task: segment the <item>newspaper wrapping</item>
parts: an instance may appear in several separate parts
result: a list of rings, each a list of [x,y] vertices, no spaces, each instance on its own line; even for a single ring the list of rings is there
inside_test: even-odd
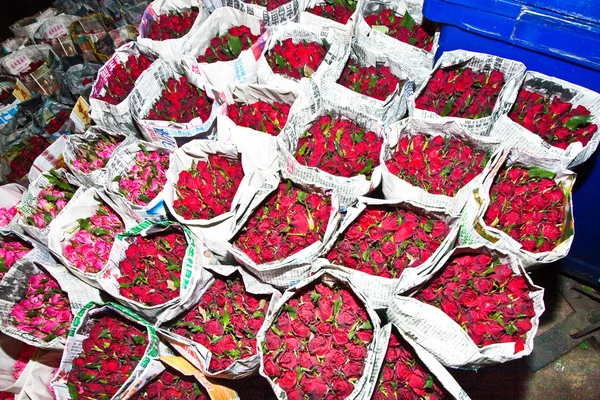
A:
[[[39,350],[36,354],[35,359],[30,362],[31,366],[29,364],[24,372],[26,379],[22,390],[15,398],[15,400],[28,400],[32,399],[41,400],[56,400],[51,387],[50,382],[59,366],[62,355],[62,350]]]
[[[313,193],[320,193],[331,198],[331,212],[323,239],[316,242],[284,259],[261,264],[257,264],[245,253],[233,244],[235,238],[252,215],[268,197],[272,192],[276,191],[282,178],[277,174],[263,173],[259,170],[255,176],[257,178],[262,175],[262,185],[254,194],[251,207],[247,208],[243,215],[237,219],[234,234],[227,243],[227,250],[239,263],[264,282],[279,288],[287,289],[310,275],[311,265],[325,245],[329,242],[337,229],[341,218],[339,199],[337,193],[326,188],[317,183],[302,183],[297,179],[297,175],[293,174],[286,178],[298,185],[304,190]]]
[[[517,257],[493,247],[487,247],[483,245],[459,246],[438,263],[438,270],[442,272],[450,259],[465,254],[488,254],[493,257],[497,257],[502,264],[508,265],[514,274],[523,276],[527,283],[530,291],[529,295],[533,302],[535,314],[530,320],[532,327],[526,335],[524,349],[515,354],[515,343],[498,343],[482,347],[478,347],[463,328],[440,309],[432,305],[426,304],[411,297],[402,296],[407,292],[396,292],[387,312],[388,318],[404,335],[410,338],[429,352],[445,366],[453,368],[477,368],[482,366],[514,360],[530,354],[533,350],[534,340],[539,324],[539,319],[545,308],[543,298],[544,289],[533,284],[529,276],[525,271]]]
[[[227,115],[218,115],[217,120],[217,126],[218,140],[226,143],[230,143],[237,147],[244,155],[245,159],[261,170],[275,171],[279,169],[277,145],[276,138],[268,134],[250,128],[237,126]],[[296,91],[255,84],[245,85],[232,85],[227,92],[228,97],[227,104],[250,104],[262,101],[272,104],[277,102],[292,106],[298,95]]]
[[[0,50],[6,55],[11,53],[21,48],[32,44],[30,39],[26,37],[13,37],[5,40],[0,43]]]
[[[125,307],[115,303],[107,303],[102,305],[91,302],[82,308],[74,318],[65,346],[59,369],[51,382],[58,400],[74,399],[70,396],[68,385],[68,374],[72,367],[72,363],[82,351],[82,343],[88,336],[88,332],[93,323],[93,317],[110,314],[121,316],[130,321],[132,325],[137,325],[147,333],[149,343],[144,354],[126,381],[119,389],[111,399],[116,400],[124,399],[130,391],[134,392],[140,388],[164,370],[164,366],[159,360],[160,345],[158,337],[152,324],[146,321]]]
[[[345,57],[347,44],[343,39],[339,31],[326,26],[321,27],[315,26],[305,25],[297,23],[289,23],[267,31],[258,42],[264,41],[264,47],[262,47],[262,53],[258,59],[257,64],[257,73],[258,83],[274,87],[277,87],[289,90],[297,90],[299,84],[304,78],[299,81],[293,78],[280,74],[274,73],[266,58],[266,54],[279,42],[290,39],[295,43],[303,42],[312,42],[322,45],[330,46],[322,62],[316,71],[310,73],[310,76],[315,78],[324,73],[326,66],[339,61]],[[309,75],[307,70],[304,75]]]
[[[60,90],[59,83],[55,78],[53,74],[54,69],[58,66],[59,62],[51,47],[45,44],[39,44],[25,47],[10,54],[0,59],[0,68],[5,72],[11,75],[16,76],[22,81],[28,90],[47,96],[52,96]],[[39,61],[44,59],[44,64],[35,70],[27,72],[31,63]]]
[[[107,267],[99,276],[98,280],[103,289],[121,303],[147,319],[154,322],[164,312],[169,308],[182,309],[189,305],[200,289],[198,284],[203,266],[216,263],[215,259],[202,242],[195,237],[187,227],[170,221],[158,222],[147,220],[127,231],[117,235],[109,259]],[[163,232],[184,232],[188,245],[182,263],[179,290],[179,296],[163,304],[152,306],[147,306],[140,302],[125,297],[120,294],[120,285],[118,279],[122,276],[119,263],[127,257],[125,253],[130,244],[134,243],[139,236],[147,237]]]
[[[475,136],[455,121],[448,119],[428,119],[408,118],[390,126],[389,131],[389,142],[382,147],[381,157],[382,185],[383,194],[386,199],[407,199],[414,200],[425,206],[443,208],[454,215],[459,215],[473,189],[479,186],[489,170],[495,167],[504,151],[500,142],[486,137]],[[415,136],[423,133],[428,136],[442,136],[446,138],[450,137],[458,139],[470,145],[475,149],[483,151],[490,157],[481,173],[475,178],[466,184],[452,197],[441,194],[432,194],[391,173],[385,163],[391,158],[393,150],[403,136]]]
[[[338,270],[331,270],[323,269],[284,292],[282,298],[276,303],[274,311],[266,318],[262,327],[257,336],[257,348],[259,352],[260,360],[259,374],[266,378],[273,389],[278,399],[287,400],[287,395],[279,386],[268,377],[264,370],[264,346],[266,335],[268,331],[274,323],[280,312],[291,298],[300,293],[308,286],[319,281],[328,286],[338,283],[346,289],[354,294],[363,305],[369,317],[373,330],[373,340],[367,348],[367,355],[364,361],[365,366],[363,374],[354,384],[354,390],[344,399],[349,400],[356,400],[367,399],[372,390],[374,370],[376,359],[376,350],[378,346],[378,340],[381,335],[381,322],[379,317],[375,310],[367,301],[362,291],[346,276]]]
[[[130,96],[130,112],[139,127],[143,137],[150,142],[173,150],[195,139],[210,139],[216,136],[216,116],[226,112],[225,99],[224,95],[208,83],[205,76],[194,62],[189,69],[186,64],[172,64],[167,61],[160,59],[155,62],[137,82]],[[162,120],[150,120],[145,118],[156,102],[161,98],[166,86],[166,81],[170,78],[180,79],[183,75],[187,77],[189,83],[205,92],[213,102],[210,116],[204,121],[197,117],[186,123],[179,123]]]
[[[376,29],[371,28],[365,21],[365,17],[370,15],[377,14],[385,9],[393,9],[396,17],[401,19],[406,12],[411,16],[415,23],[423,25],[423,4],[424,0],[376,0],[360,2],[358,8],[358,15],[356,19],[355,26],[354,35],[362,40],[366,39],[370,47],[381,49],[401,60],[410,60],[410,67],[414,70],[415,84],[418,87],[426,81],[432,69],[435,55],[437,51],[439,38],[439,30],[434,33],[433,45],[431,51],[427,51],[406,43],[400,41]]]
[[[98,282],[100,275],[106,266],[102,270],[95,273],[82,271],[77,268],[69,261],[65,255],[65,247],[75,235],[79,232],[80,228],[79,220],[88,218],[94,215],[101,205],[107,205],[115,211],[123,223],[126,231],[137,224],[135,220],[123,213],[119,213],[109,197],[101,189],[93,188],[89,188],[84,191],[79,198],[68,203],[64,210],[53,222],[50,227],[48,238],[48,248],[67,269],[78,278],[95,287],[101,288]]]
[[[220,265],[211,265],[205,267],[201,272],[198,283],[200,291],[194,295],[193,300],[186,308],[173,308],[165,312],[159,319],[156,325],[160,333],[168,343],[174,347],[181,355],[208,377],[230,379],[239,379],[254,375],[258,371],[259,363],[259,354],[233,362],[227,369],[219,371],[209,371],[212,354],[206,347],[174,332],[170,329],[172,324],[181,318],[201,301],[204,294],[213,284],[216,276],[223,278],[233,277],[236,273],[240,275],[247,293],[269,296],[269,305],[265,317],[268,318],[273,312],[281,296],[280,292],[272,286],[262,282],[238,266]]]
[[[343,102],[345,106],[360,110],[374,118],[383,121],[386,126],[407,116],[407,99],[413,91],[413,83],[415,76],[411,67],[407,65],[405,61],[372,46],[368,39],[358,37],[353,40],[346,54],[341,60],[328,66],[318,82],[320,92],[325,97],[332,99],[337,103]],[[354,60],[363,66],[378,66],[383,65],[389,68],[393,75],[405,82],[402,87],[398,88],[383,101],[356,92],[337,83],[350,59]]]
[[[324,0],[299,0],[300,13],[299,18],[299,23],[306,25],[319,26],[327,26],[340,32],[347,44],[352,38],[356,23],[359,16],[359,11],[364,0],[352,0],[346,3],[353,3],[355,7],[355,10],[345,24],[311,13],[309,10],[316,6],[320,6],[324,4],[329,4]]]
[[[34,35],[35,42],[50,44],[57,55],[61,57],[75,55],[77,52],[72,39],[69,34],[71,24],[80,18],[79,16],[60,14],[45,21],[39,26]]]
[[[124,134],[115,132],[96,126],[92,126],[82,135],[72,135],[68,137],[63,152],[63,157],[65,165],[81,185],[91,187],[93,186],[98,187],[102,186],[105,180],[104,177],[107,172],[106,166],[102,168],[88,172],[87,173],[76,168],[74,165],[75,160],[83,156],[78,154],[79,147],[85,145],[91,145],[102,138],[102,136],[113,137],[118,143],[113,152],[113,153],[122,145],[132,140],[127,141]]]
[[[149,4],[144,12],[139,25],[139,35],[137,39],[138,43],[156,52],[162,58],[170,60],[178,60],[186,53],[183,53],[184,44],[193,37],[194,32],[198,33],[209,16],[209,12],[201,1],[197,0],[155,0]],[[177,38],[162,40],[154,40],[149,38],[150,27],[153,22],[162,15],[167,15],[171,13],[182,13],[188,11],[193,8],[198,11],[198,15],[194,21],[187,34]]]
[[[495,124],[490,135],[497,136],[506,143],[506,147],[514,147],[521,151],[531,155],[546,158],[557,158],[564,168],[572,168],[586,161],[597,148],[600,141],[600,131],[595,132],[587,145],[583,146],[580,142],[573,142],[564,150],[551,145],[535,134],[506,116],[502,116]],[[525,76],[524,82],[521,88],[530,91],[546,96],[552,99],[557,98],[562,101],[572,103],[574,108],[578,106],[585,106],[591,113],[593,124],[600,125],[600,94],[583,87],[552,77],[536,72],[528,71]]]
[[[299,0],[292,0],[274,9],[268,11],[266,7],[244,2],[240,0],[202,0],[210,13],[214,12],[217,8],[224,7],[230,7],[238,10],[250,15],[255,16],[263,21],[265,26],[270,28],[293,21],[298,21],[299,11]]]
[[[88,100],[93,84],[93,83],[101,66],[97,64],[84,63],[75,65],[69,68],[65,73],[64,81],[67,88],[71,95],[75,99],[81,96]],[[86,84],[83,81],[88,78],[90,82]]]
[[[12,94],[4,103],[0,104],[0,146],[4,146],[5,140],[5,136],[9,137],[17,128],[19,124],[18,118],[20,101],[14,94],[16,87],[16,81],[14,77],[2,76],[0,83],[0,93],[9,92]]]
[[[72,108],[61,103],[54,101],[49,98],[45,98],[43,103],[34,116],[33,121],[34,127],[48,136],[55,139],[59,138],[62,134],[70,134],[72,131],[72,122],[68,118],[56,131],[52,132],[54,128],[48,124],[55,119],[59,120],[62,118],[62,114],[70,115]]]
[[[127,131],[136,132],[135,126],[130,112],[129,103],[131,93],[122,101],[119,104],[113,105],[97,98],[105,94],[107,85],[114,69],[119,65],[125,63],[130,55],[136,56],[143,55],[153,60],[158,57],[148,49],[141,46],[134,42],[130,42],[117,49],[114,54],[99,70],[89,98],[92,119],[99,125],[115,131]],[[149,71],[145,70],[138,78],[138,82]]]
[[[27,176],[26,176],[29,182],[33,182],[42,174],[52,169],[60,169],[65,167],[64,160],[62,156],[64,150],[67,142],[67,135],[63,135],[58,138],[37,157],[36,158],[31,166]],[[69,174],[68,179],[74,183],[77,184],[77,183],[73,176]]]
[[[25,233],[46,246],[48,245],[48,235],[50,231],[50,227],[51,223],[46,225],[44,228],[39,228],[28,221],[28,218],[32,216],[36,211],[36,207],[38,202],[38,196],[43,189],[51,185],[50,181],[45,174],[40,174],[29,186],[23,197],[21,202],[17,207],[19,215],[18,223],[23,229]],[[63,169],[56,170],[56,174],[66,179],[72,186],[77,185],[71,175]],[[79,187],[73,195],[69,202],[74,201],[83,194],[86,188]],[[64,212],[64,208],[54,217],[56,218]]]
[[[145,206],[137,205],[120,193],[118,178],[127,175],[136,161],[137,153],[143,151],[142,148],[149,152],[158,152],[163,154],[172,152],[168,149],[155,145],[156,144],[136,140],[132,138],[122,145],[115,151],[106,167],[107,173],[105,174],[104,189],[114,202],[119,212],[124,214],[139,222],[147,219],[158,220],[163,219],[166,215],[166,208],[164,204],[163,195],[162,191]]]
[[[461,216],[459,243],[464,245],[475,244],[483,244],[497,248],[517,256],[525,269],[529,269],[537,264],[554,262],[564,257],[568,254],[574,238],[574,220],[573,213],[572,192],[575,181],[576,174],[562,167],[556,158],[552,159],[537,157],[514,149],[504,155],[484,179],[481,186],[472,190]],[[565,196],[564,219],[561,236],[556,247],[549,252],[533,253],[523,249],[520,243],[498,228],[487,226],[483,219],[490,203],[490,191],[495,179],[503,167],[507,167],[514,164],[543,168],[555,174],[553,180],[559,185]]]
[[[42,262],[44,263],[49,262],[54,262],[54,260],[46,247],[40,243],[32,239],[21,232],[15,231],[8,231],[0,230],[0,235],[3,239],[10,238],[10,236],[16,237],[27,244],[32,249],[27,253],[23,257],[16,261],[11,269],[23,263]]]
[[[46,341],[18,328],[13,322],[12,311],[15,306],[26,297],[26,293],[29,287],[28,283],[31,276],[46,273],[50,275],[56,280],[60,287],[68,295],[72,316],[76,315],[81,308],[90,301],[101,301],[100,292],[71,275],[65,267],[52,261],[40,262],[26,261],[12,267],[5,276],[0,286],[0,331],[7,335],[33,346],[45,349],[52,349],[61,350],[64,346],[66,337],[56,337],[50,340]]]
[[[11,183],[0,186],[0,208],[9,209],[18,205],[21,201],[26,190],[24,187],[16,183]],[[18,217],[17,213],[6,226],[0,226],[0,231],[13,231],[21,233],[23,232],[21,227],[18,224]]]
[[[290,177],[302,184],[310,184],[315,183],[323,187],[336,190],[342,206],[348,206],[355,202],[357,197],[367,194],[377,188],[381,182],[381,166],[376,164],[369,180],[365,175],[361,174],[348,178],[333,175],[318,168],[306,166],[298,162],[294,156],[298,146],[298,141],[307,130],[319,117],[329,114],[333,117],[341,116],[355,123],[362,128],[373,132],[383,140],[382,150],[387,139],[386,129],[381,122],[369,112],[370,110],[357,108],[353,102],[344,102],[347,98],[341,97],[331,90],[322,94],[319,87],[312,80],[301,85],[302,92],[291,109],[287,124],[277,138],[277,143],[279,155],[278,162],[284,178]]]
[[[347,267],[343,265],[333,266],[326,258],[322,258],[313,264],[313,272],[325,267],[340,268],[363,292],[370,305],[377,309],[382,308],[387,308],[392,299],[393,293],[401,288],[405,289],[413,287],[413,283],[431,275],[437,264],[445,255],[453,249],[459,231],[458,217],[449,215],[445,210],[432,207],[424,207],[413,201],[380,200],[362,197],[356,206],[348,208],[344,218],[339,228],[320,253],[320,257],[325,257],[331,249],[335,246],[337,239],[342,238],[346,230],[362,213],[368,207],[396,207],[445,222],[450,230],[435,252],[420,265],[413,268],[406,268],[398,278],[394,279],[373,275]]]
[[[470,398],[454,378],[438,360],[430,353],[414,341],[402,331],[395,328],[391,322],[381,328],[380,335],[377,342],[377,347],[375,351],[375,367],[369,382],[373,382],[372,391],[366,397],[367,399],[372,398],[375,392],[379,390],[378,383],[380,373],[384,363],[388,347],[390,337],[393,331],[397,331],[404,341],[408,346],[407,350],[412,350],[416,359],[423,363],[429,371],[452,397],[457,400],[470,400]]]
[[[461,50],[454,51],[446,52],[438,59],[433,70],[425,82],[415,90],[413,100],[409,99],[409,114],[414,117],[421,118],[441,118],[440,116],[432,112],[416,108],[415,101],[425,90],[429,81],[438,69],[447,69],[454,66],[468,67],[477,72],[489,73],[493,70],[503,72],[505,83],[497,98],[494,108],[490,116],[477,119],[469,119],[454,117],[444,117],[456,121],[474,135],[489,136],[492,126],[502,115],[506,115],[513,105],[524,77],[526,68],[523,63],[491,55]]]
[[[57,11],[55,8],[48,8],[33,16],[24,18],[16,22],[9,27],[13,34],[18,37],[33,37],[36,31],[43,22],[48,19],[56,15]]]

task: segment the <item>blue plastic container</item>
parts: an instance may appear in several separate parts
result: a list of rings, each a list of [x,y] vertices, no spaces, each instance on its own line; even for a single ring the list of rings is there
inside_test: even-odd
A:
[[[487,53],[523,62],[531,70],[554,76],[591,89],[600,93],[600,0],[575,0],[568,2],[560,0],[425,0],[423,13],[429,20],[442,23],[438,57],[445,51],[461,49]],[[574,171],[578,174],[573,197],[575,225],[575,237],[569,256],[559,262],[560,268],[567,273],[583,279],[592,285],[600,286],[600,244],[600,159],[597,153]]]

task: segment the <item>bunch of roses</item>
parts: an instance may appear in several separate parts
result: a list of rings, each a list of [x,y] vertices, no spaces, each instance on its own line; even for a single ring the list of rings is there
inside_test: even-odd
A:
[[[23,344],[13,368],[13,379],[18,380],[21,375],[28,364],[30,362],[36,351],[35,347],[25,344]]]
[[[176,213],[187,219],[210,219],[229,211],[239,185],[244,176],[241,160],[232,160],[217,154],[209,154],[206,161],[193,162],[189,170],[181,171],[175,187],[178,199],[174,200],[173,205]]]
[[[25,176],[29,171],[35,160],[50,144],[43,138],[39,136],[33,136],[22,142],[23,149],[20,149],[18,157],[14,157],[10,162],[10,171],[7,177],[7,182],[14,182]]]
[[[425,365],[419,360],[414,352],[409,348],[407,344],[400,336],[394,328],[391,333],[383,365],[380,371],[376,388],[370,400],[407,399],[418,399],[441,400],[445,397],[443,389]]]
[[[391,156],[385,163],[390,173],[432,194],[440,194],[448,196],[453,196],[462,188],[482,172],[489,160],[489,156],[485,151],[476,149],[464,142],[453,137],[435,136],[431,137],[424,134],[418,134],[413,136],[403,136],[399,141],[396,147],[391,149]]]
[[[198,10],[193,8],[183,12],[172,11],[167,14],[159,15],[157,19],[152,21],[149,28],[148,36],[150,39],[159,41],[171,39],[179,38],[188,33],[197,17],[198,17]]]
[[[579,142],[584,146],[588,144],[594,134],[598,130],[598,126],[592,123],[592,117],[590,112],[585,106],[579,105],[575,107],[572,103],[562,101],[556,95],[553,99],[550,95],[544,95],[529,91],[523,88],[519,93],[517,100],[508,116],[514,121],[539,136],[546,142],[558,148],[565,149],[572,143]]]
[[[70,112],[62,110],[57,113],[53,114],[52,118],[46,122],[45,130],[47,134],[52,134],[58,131],[66,122],[70,117]]]
[[[524,250],[532,252],[544,252],[552,250],[557,244],[562,235],[565,222],[565,208],[566,198],[561,186],[554,181],[555,173],[536,167],[528,167],[518,164],[514,164],[501,170],[490,189],[490,204],[484,216],[484,222],[489,226],[502,230],[521,244]]]
[[[110,252],[113,244],[115,235],[123,231],[124,225],[120,218],[109,206],[101,204],[95,214],[87,218],[78,219],[79,230],[69,241],[65,246],[64,251],[65,258],[76,268],[82,271],[90,273],[96,273],[101,271],[108,261]]]
[[[449,233],[449,228],[443,220],[422,216],[414,212],[396,207],[375,206],[366,208],[360,215],[348,228],[344,235],[337,240],[333,248],[327,253],[326,258],[333,263],[361,271],[373,275],[394,279],[400,277],[404,269],[417,267],[426,261],[437,249]]]
[[[210,398],[205,389],[200,385],[195,377],[191,376],[186,376],[171,368],[167,369],[151,382],[135,393],[130,399],[135,400],[209,400]]]
[[[240,275],[237,273],[227,278],[216,275],[213,283],[203,295],[201,301],[170,328],[174,332],[204,346],[212,353],[209,371],[216,372],[224,370],[238,360],[246,359],[256,354],[256,336],[263,323],[269,304],[269,296],[257,295],[247,292]]]
[[[378,13],[364,17],[365,22],[372,28],[388,35],[398,40],[429,52],[432,50],[434,37],[426,32],[422,26],[416,23],[407,10],[402,18],[395,14],[393,9],[385,8]]]
[[[204,122],[209,118],[212,106],[212,101],[203,90],[189,83],[186,77],[182,76],[179,80],[170,77],[165,84],[165,88],[162,93],[160,98],[155,103],[145,118],[151,120],[165,120],[180,123],[186,123],[195,118],[199,118]]]
[[[289,0],[246,0],[245,3],[258,5],[259,6],[264,7],[269,11],[273,10],[289,2]]]
[[[259,101],[251,104],[239,103],[235,103],[228,105],[228,116],[237,126],[249,128],[266,133],[272,136],[277,136],[286,124],[290,109],[290,104],[276,102],[270,103],[263,101]]]
[[[0,281],[11,267],[19,260],[29,253],[32,249],[31,245],[18,237],[13,235],[9,235],[5,236],[0,236]]]
[[[392,73],[389,67],[383,65],[371,66],[364,66],[350,58],[347,63],[338,81],[338,83],[354,91],[374,98],[380,100],[386,100],[391,94],[395,92],[397,88],[401,89],[405,82],[394,75]]]
[[[30,62],[24,71],[21,72],[18,76],[23,78],[39,69],[39,68],[45,64],[45,60],[39,59],[41,60],[35,61],[30,61]]]
[[[113,105],[116,105],[122,102],[134,88],[134,84],[138,78],[152,63],[150,59],[143,55],[129,55],[125,63],[117,64],[110,74],[105,89],[105,93],[94,97]]]
[[[337,22],[341,24],[346,24],[351,16],[356,10],[357,0],[326,0],[306,10],[307,12],[326,18]]]
[[[184,258],[188,245],[185,235],[179,231],[165,232],[146,237],[142,236],[136,237],[135,241],[129,245],[125,252],[125,258],[118,263],[121,276],[118,280],[120,287],[120,294],[124,297],[138,302],[148,306],[154,306],[163,304],[179,296],[181,273]]]
[[[2,207],[0,207],[0,227],[5,227],[10,224],[10,223],[14,218],[17,212],[16,206],[13,206],[8,208]]]
[[[108,135],[100,135],[96,140],[83,143],[76,150],[76,156],[73,162],[73,167],[81,172],[88,173],[105,167],[117,146],[122,142],[122,138],[119,138]]]
[[[145,206],[155,198],[163,189],[166,179],[166,172],[169,166],[169,154],[158,151],[147,151],[140,145],[141,151],[137,153],[135,162],[132,167],[128,172],[126,176],[117,176],[114,180],[119,182],[119,192],[129,201],[137,205]]]
[[[66,293],[62,291],[57,282],[49,275],[45,273],[30,276],[26,296],[18,303],[14,307],[10,313],[11,319],[11,323],[18,329],[22,331],[27,332],[43,341],[48,342],[58,337],[65,338],[70,326],[73,316],[70,307],[70,302]]]
[[[262,347],[264,371],[287,395],[289,400],[312,399],[343,399],[352,393],[354,386],[363,374],[367,352],[367,348],[373,339],[373,329],[365,307],[350,290],[337,283],[330,287],[322,283],[318,283],[305,288],[286,302],[279,312],[273,324],[266,333]]]
[[[59,214],[76,192],[77,188],[69,183],[64,176],[60,175],[53,169],[48,173],[42,175],[49,180],[49,185],[41,189],[37,197],[37,204],[33,207],[34,213],[26,217],[28,223],[42,229],[48,226],[53,219]]]
[[[274,73],[285,75],[292,78],[299,79],[305,77],[309,77],[317,70],[327,53],[329,46],[326,42],[321,45],[317,43],[308,41],[298,41],[296,44],[291,38],[279,41],[266,54],[266,60]]]
[[[308,193],[294,186],[290,180],[279,184],[278,188],[267,197],[260,207],[255,210],[246,224],[234,240],[234,245],[245,253],[257,264],[270,262],[284,259],[323,239],[331,213],[331,198],[317,193]]]
[[[536,316],[528,285],[524,277],[516,274],[506,265],[486,254],[473,253],[453,257],[448,261],[444,271],[418,292],[415,298],[440,309],[464,329],[477,346],[481,347],[496,343],[515,342],[515,354],[524,349],[526,335],[532,329],[531,318]]]
[[[201,55],[197,58],[198,62],[212,63],[218,61],[228,61],[236,59],[240,54],[243,51],[250,48],[259,37],[259,35],[253,35],[249,27],[243,26],[233,26],[223,35],[218,34],[210,40],[210,45],[205,51],[203,55]]]
[[[130,322],[113,315],[106,315],[95,319],[89,331],[88,337],[82,342],[82,351],[72,362],[72,367],[68,374],[67,383],[71,399],[86,400],[94,400],[100,398],[110,399],[127,380],[145,353],[148,342],[146,334]]]
[[[360,127],[352,121],[340,116],[323,115],[308,128],[299,139],[295,154],[295,158],[300,164],[321,169],[326,172],[337,176],[352,177],[361,174],[370,179],[373,169],[379,165],[379,155],[383,141],[375,132],[366,130]]]
[[[441,116],[445,116],[472,119],[487,117],[491,115],[499,95],[505,83],[504,74],[494,69],[488,73],[475,71],[468,67],[458,67],[450,69],[438,69],[431,78],[422,94],[417,98],[416,103],[417,108],[433,112]]]

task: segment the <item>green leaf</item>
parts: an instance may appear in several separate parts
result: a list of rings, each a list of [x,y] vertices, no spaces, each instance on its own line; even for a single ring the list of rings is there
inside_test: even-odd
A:
[[[297,310],[292,306],[288,304],[285,304],[284,307],[284,311],[287,311],[290,317],[290,318],[295,319],[297,316]]]
[[[303,156],[305,154],[308,144],[308,142],[306,142],[298,151],[299,155]]]
[[[284,68],[285,67],[287,63],[285,59],[283,57],[276,53],[274,56],[276,63],[276,65],[280,67],[280,68]]]
[[[505,329],[507,335],[513,335],[513,334],[518,332],[518,329],[514,326],[511,324],[512,325],[508,325]]]
[[[69,394],[72,400],[78,400],[78,390],[76,386],[72,383],[67,383]]]
[[[371,320],[366,320],[363,324],[358,327],[358,330],[363,330],[373,329],[372,325],[370,321]]]
[[[306,192],[300,191],[298,191],[298,201],[303,204],[307,203],[306,202]]]
[[[441,113],[441,116],[445,117],[445,116],[449,115],[452,110],[453,102],[454,104],[454,98],[450,98],[446,103]]]
[[[367,160],[366,166],[361,170],[359,174],[366,174],[370,173],[373,169],[374,165],[374,161],[372,159],[368,159],[370,160]]]
[[[417,39],[413,37],[412,37],[408,39],[408,44],[413,45],[415,45],[417,43]]]
[[[371,74],[369,78],[368,90],[376,86],[378,81],[377,76],[373,74]]]
[[[91,233],[91,227],[89,221],[91,220],[88,218],[82,218],[77,220],[79,224],[80,228],[86,231]]]
[[[389,28],[387,26],[381,25],[375,25],[371,27],[372,29],[382,33],[385,34],[386,34],[389,32]]]
[[[132,335],[131,337],[135,344],[137,345],[141,345],[145,343],[146,339],[146,338],[142,336],[138,336]]]
[[[353,85],[353,90],[356,92],[360,92],[361,87],[361,83],[362,82],[358,81]]]
[[[412,17],[409,13],[410,12],[406,11],[400,24],[400,26],[404,26],[405,27],[410,31],[412,31],[414,29],[415,23],[414,19]]]
[[[172,271],[169,271],[170,277],[171,277],[171,281],[173,282],[175,289],[179,289],[180,287],[180,281],[175,275]]]
[[[427,389],[432,389],[434,388],[434,384],[433,379],[431,375],[428,375],[428,378],[426,382],[424,387]]]
[[[238,57],[241,52],[242,46],[241,39],[240,41],[239,37],[234,36],[230,36],[228,41],[228,45],[231,52],[235,57]]]
[[[283,336],[283,334],[275,325],[274,323],[271,327],[271,328],[273,331],[275,333],[280,336]]]
[[[94,363],[89,363],[85,365],[85,367],[91,369],[95,369],[100,370],[102,367],[102,363],[100,362],[92,362]]]
[[[229,323],[230,319],[230,315],[227,309],[225,307],[222,320],[223,327],[226,327]]]
[[[567,121],[565,125],[569,130],[573,131],[579,127],[579,126],[584,125],[590,123],[592,119],[592,115],[580,115],[571,118]]]
[[[432,230],[434,225],[434,221],[432,220],[428,220],[424,227],[425,232],[427,233],[431,233]]]
[[[100,236],[109,235],[111,234],[111,232],[104,228],[95,228],[92,233],[96,236]]]
[[[145,203],[149,203],[150,202],[150,198],[146,195],[142,193],[138,196],[139,200]]]
[[[556,174],[552,172],[542,168],[535,166],[528,168],[529,177],[532,178],[537,178],[544,179],[542,178],[550,179],[554,179],[555,175]]]
[[[101,333],[97,336],[100,338],[111,338],[110,331],[110,329],[105,329],[101,331]]]
[[[337,317],[337,315],[339,312],[343,304],[342,303],[342,299],[340,295],[334,302],[334,316]]]
[[[312,291],[310,294],[311,300],[315,303],[317,303],[322,295],[315,291]]]
[[[358,68],[356,66],[352,65],[348,65],[348,68],[354,73],[358,73]]]

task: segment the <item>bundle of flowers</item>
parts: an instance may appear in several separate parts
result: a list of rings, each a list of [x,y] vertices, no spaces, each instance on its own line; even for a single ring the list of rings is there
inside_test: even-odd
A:
[[[387,35],[401,42],[414,46],[427,52],[432,52],[434,43],[434,35],[427,32],[421,24],[417,23],[407,9],[402,16],[397,14],[394,9],[383,7],[381,10],[364,16],[364,21],[374,30]]]
[[[228,105],[228,116],[237,126],[244,127],[259,131],[275,137],[279,134],[287,122],[290,109],[290,105],[285,103],[275,102],[271,103],[264,101],[258,101],[250,104],[242,103],[235,103]]]
[[[137,391],[129,398],[132,400],[147,400],[151,399],[156,400],[210,400],[210,397],[206,390],[198,381],[195,377],[185,375],[178,371],[172,368],[166,368],[163,372]]]
[[[0,281],[4,276],[15,264],[17,262],[28,254],[33,248],[32,244],[24,240],[17,235],[13,234],[9,234],[0,236]]]
[[[346,25],[351,17],[357,11],[357,0],[318,0],[314,1],[310,1],[304,12],[312,14],[332,21],[342,25]]]
[[[149,27],[148,38],[159,41],[179,38],[188,33],[198,16],[198,11],[191,8],[190,10],[174,11],[157,16],[155,20],[151,22]]]
[[[232,26],[224,33],[217,33],[210,41],[210,45],[202,54],[197,57],[197,62],[212,63],[218,61],[230,61],[235,59],[240,55],[242,51],[249,49],[257,40],[259,36],[252,33],[251,28],[244,26]]]
[[[145,55],[139,54],[129,54],[122,62],[115,65],[105,83],[102,91],[92,96],[97,99],[116,106],[126,99],[126,98],[133,89],[136,81],[143,72],[152,64],[153,60]],[[117,58],[113,59],[117,61],[121,61]]]
[[[47,97],[40,108],[36,111],[34,119],[34,125],[44,132],[44,136],[56,139],[62,134],[71,132],[73,123],[70,120],[72,109],[61,103],[54,101]]]
[[[384,65],[370,66],[365,66],[352,59],[349,59],[338,81],[339,84],[354,91],[382,101],[387,99],[393,93],[397,90],[402,88],[405,82],[392,74],[389,67]]]
[[[20,231],[17,223],[18,219],[17,212],[17,206],[21,201],[26,190],[24,187],[18,184],[13,183],[0,186],[0,230],[11,230]]]
[[[200,118],[201,123],[206,121],[211,113],[212,103],[205,91],[191,84],[184,75],[178,79],[170,78],[164,83],[165,87],[160,97],[153,105],[147,114],[141,118],[152,120],[165,120],[178,123],[187,123],[196,118]]]
[[[10,169],[6,176],[6,182],[16,182],[25,177],[28,173],[35,160],[50,144],[47,140],[40,136],[29,136],[23,140],[13,144],[4,151],[2,155],[2,161],[6,163]]]

